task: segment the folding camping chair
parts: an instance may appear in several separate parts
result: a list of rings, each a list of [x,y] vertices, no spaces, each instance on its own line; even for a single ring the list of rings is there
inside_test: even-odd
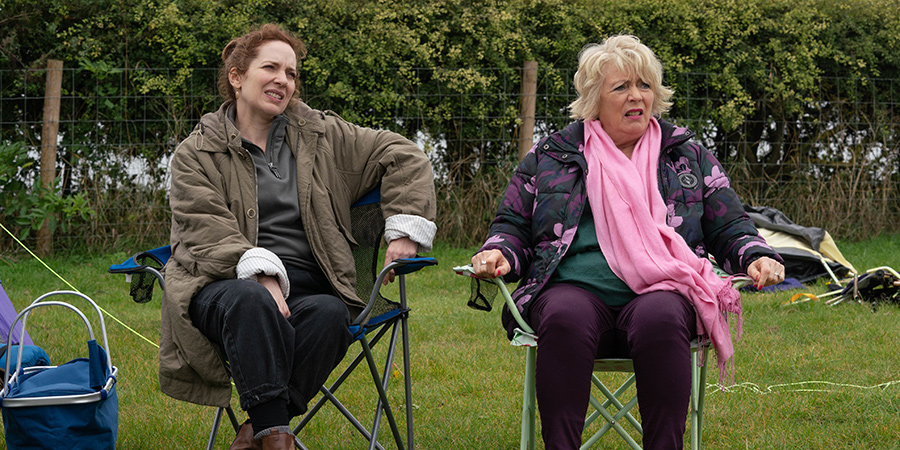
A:
[[[384,449],[377,439],[382,419],[386,417],[398,449],[414,448],[408,324],[409,308],[407,304],[405,275],[438,263],[434,258],[411,258],[395,260],[379,272],[379,248],[383,238],[384,224],[380,202],[380,193],[377,188],[351,206],[351,222],[354,238],[359,244],[353,251],[357,275],[356,289],[360,298],[368,298],[367,307],[351,322],[350,331],[361,346],[360,352],[330,386],[320,388],[322,395],[318,401],[302,418],[294,430],[296,448],[306,449],[296,436],[326,403],[331,403],[369,443],[369,449]],[[136,302],[143,303],[151,299],[154,282],[159,282],[164,290],[164,278],[160,271],[172,253],[167,246],[137,254],[123,263],[110,267],[109,272],[129,274],[131,285],[131,295]],[[378,396],[371,428],[367,428],[334,396],[337,390],[364,359],[367,364]],[[405,446],[386,392],[398,342],[402,333],[401,345],[403,353],[406,427]],[[240,425],[231,406],[217,409],[207,445],[208,450],[213,447],[223,413],[227,413],[235,432],[239,431]],[[382,281],[392,269],[398,277],[399,302],[390,300],[381,294]],[[383,370],[380,374],[372,349],[390,330],[390,334]]]
[[[611,430],[615,430],[624,441],[633,449],[640,449],[640,446],[623,425],[623,419],[642,436],[642,426],[631,413],[631,409],[637,405],[637,397],[633,396],[623,403],[621,398],[635,382],[632,360],[623,358],[605,358],[595,360],[591,383],[603,394],[603,402],[592,394],[588,400],[593,410],[585,419],[585,429],[601,417],[607,422],[583,443],[581,449],[592,448],[601,437]],[[536,440],[535,432],[536,400],[535,377],[536,352],[538,337],[520,315],[502,278],[497,277],[492,280],[478,280],[493,282],[504,299],[508,308],[518,325],[510,345],[526,348],[526,358],[523,397],[522,417],[520,450],[534,450]],[[695,450],[702,448],[702,418],[705,395],[707,368],[705,364],[701,367],[698,362],[705,361],[708,349],[707,345],[701,345],[695,340],[691,345],[692,386],[690,403],[691,441],[691,448]],[[608,388],[597,376],[597,372],[622,372],[631,373],[630,377],[613,391]],[[458,274],[474,277],[474,271],[471,265],[453,268]],[[490,306],[477,306],[470,303],[472,307],[489,310]]]

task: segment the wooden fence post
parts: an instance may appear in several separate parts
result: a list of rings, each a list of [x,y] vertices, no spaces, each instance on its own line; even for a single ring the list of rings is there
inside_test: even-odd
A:
[[[55,189],[55,179],[56,173],[55,169],[57,157],[57,144],[59,125],[63,60],[49,60],[45,84],[45,91],[43,121],[41,136],[41,186],[48,189]],[[49,228],[49,218],[45,218],[42,225],[37,234],[37,251],[42,256],[48,256],[52,251],[53,235]]]
[[[523,67],[523,71],[521,91],[520,116],[521,124],[518,130],[518,157],[520,162],[522,160],[533,145],[533,134],[535,122],[536,93],[537,85],[537,72],[538,66],[536,61],[525,61]]]

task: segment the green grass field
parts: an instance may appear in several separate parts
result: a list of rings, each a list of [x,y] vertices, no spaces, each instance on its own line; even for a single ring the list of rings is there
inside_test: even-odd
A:
[[[744,294],[744,336],[736,345],[734,385],[708,385],[703,437],[705,447],[716,449],[751,448],[867,449],[900,447],[900,307],[887,304],[874,311],[868,304],[846,303],[831,308],[818,301],[782,306],[797,290],[773,294]],[[470,281],[454,274],[450,267],[468,262],[473,250],[439,246],[433,254],[441,264],[409,276],[409,296],[412,308],[411,327],[416,444],[421,449],[518,449],[523,351],[510,347],[500,326],[499,312],[484,313],[466,307]],[[73,256],[46,259],[46,264],[78,290],[93,298],[105,311],[110,353],[120,372],[117,389],[120,401],[119,449],[200,448],[205,444],[214,410],[177,401],[160,394],[156,375],[160,301],[137,305],[130,300],[124,277],[106,274],[108,266],[128,258],[126,252],[99,256]],[[35,343],[43,347],[57,364],[85,354],[86,329],[69,310],[44,308],[33,313],[27,327]],[[38,261],[26,255],[0,258],[0,279],[18,311],[47,291],[71,288]],[[331,407],[300,435],[306,445],[314,449],[365,448],[361,440]],[[862,242],[838,243],[845,256],[860,270],[885,265],[900,269],[900,234]],[[374,392],[359,370],[339,393],[367,422],[374,405]],[[398,399],[394,409],[402,410],[399,398],[402,373],[397,370],[390,391]],[[222,430],[216,448],[227,448],[234,436],[230,429]],[[604,436],[601,448],[625,448],[615,435]],[[824,282],[807,288],[807,292],[824,293]],[[69,300],[80,308],[78,297]],[[390,437],[386,425],[381,435]]]

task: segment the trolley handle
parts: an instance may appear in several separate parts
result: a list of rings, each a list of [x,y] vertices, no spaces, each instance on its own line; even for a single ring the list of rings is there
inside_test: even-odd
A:
[[[87,328],[90,342],[95,340],[93,329],[87,317],[77,308],[65,302],[50,300],[46,300],[52,296],[61,295],[72,295],[80,297],[86,300],[93,307],[99,318],[103,342],[103,352],[100,354],[105,354],[106,358],[107,373],[114,376],[115,370],[112,364],[105,324],[102,314],[98,305],[91,299],[82,293],[74,291],[53,291],[40,296],[27,307],[20,312],[12,323],[10,328],[11,332],[15,329],[17,322],[21,320],[22,324],[19,337],[20,342],[26,331],[26,325],[27,317],[31,311],[39,307],[46,306],[62,306],[70,309],[79,315]],[[4,376],[4,390],[9,382],[11,358],[7,358]],[[20,351],[17,354],[16,372],[20,371],[22,358],[24,352]],[[12,339],[9,339],[6,345],[6,354],[9,354]],[[92,351],[89,348],[89,358]]]

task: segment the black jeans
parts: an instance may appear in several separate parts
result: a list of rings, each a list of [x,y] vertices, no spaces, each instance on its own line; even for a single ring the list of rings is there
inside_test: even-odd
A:
[[[223,350],[239,395],[241,408],[245,410],[276,399],[287,401],[289,416],[295,416],[305,412],[309,401],[318,391],[330,373],[343,358],[353,340],[348,328],[350,321],[348,307],[334,293],[323,274],[288,267],[291,289],[287,302],[292,315],[287,319],[282,316],[269,292],[256,281],[231,279],[212,282],[203,288],[191,302],[189,313],[193,324],[209,339]]]

